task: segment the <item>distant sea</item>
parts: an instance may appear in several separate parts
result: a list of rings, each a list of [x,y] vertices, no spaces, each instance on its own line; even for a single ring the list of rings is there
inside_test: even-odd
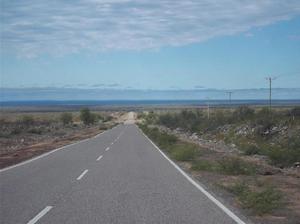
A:
[[[110,106],[117,107],[115,106],[127,107],[131,107],[138,106],[136,107],[147,106],[206,106],[208,103],[213,106],[224,106],[253,105],[268,105],[270,101],[266,100],[232,100],[231,103],[227,100],[173,100],[106,100],[108,101],[102,100],[98,101],[94,100],[70,100],[62,101],[44,100],[42,101],[4,101],[0,102],[0,107],[53,107],[51,106],[60,107],[73,107],[88,106],[105,107]],[[272,103],[275,106],[287,106],[300,105],[300,99],[296,100],[273,100]]]

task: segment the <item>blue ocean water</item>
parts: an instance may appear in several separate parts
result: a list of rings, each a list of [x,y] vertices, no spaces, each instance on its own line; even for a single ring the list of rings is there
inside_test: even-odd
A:
[[[144,106],[142,105],[149,106],[154,105],[177,106],[175,105],[182,106],[200,106],[209,104],[212,105],[218,105],[222,106],[231,105],[268,105],[269,101],[267,100],[232,100],[231,103],[227,100],[209,100],[211,101],[205,100],[106,100],[108,101],[102,100],[98,101],[94,100],[72,100],[60,101],[45,100],[41,101],[4,101],[0,102],[1,107],[11,107],[34,106],[38,107],[53,106]],[[300,105],[300,100],[273,100],[272,103],[274,105]]]

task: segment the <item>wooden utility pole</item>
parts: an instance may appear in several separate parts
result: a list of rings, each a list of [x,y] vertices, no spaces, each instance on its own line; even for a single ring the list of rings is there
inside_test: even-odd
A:
[[[226,93],[229,95],[229,103],[231,106],[232,100],[232,93],[234,92],[230,91]]]
[[[269,108],[271,111],[272,105],[272,81],[277,79],[275,78],[277,77],[266,77],[266,80],[270,81],[269,82]]]

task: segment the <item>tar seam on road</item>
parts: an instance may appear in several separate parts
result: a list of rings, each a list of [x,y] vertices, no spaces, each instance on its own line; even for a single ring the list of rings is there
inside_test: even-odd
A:
[[[182,174],[185,178],[189,181],[199,190],[206,196],[222,210],[237,223],[240,224],[247,224],[243,221],[231,211],[226,207],[219,201],[214,197],[207,191],[202,187],[187,174],[176,164],[170,159],[169,159],[167,155],[163,153],[155,143],[139,129],[141,132],[149,141],[163,156],[166,159]]]
[[[82,174],[78,177],[77,176],[77,180],[81,180],[83,177],[88,171],[87,169],[85,170],[84,170]]]
[[[45,215],[53,208],[52,206],[48,206],[46,207],[38,214],[32,219],[26,224],[34,224]]]
[[[55,149],[52,150],[39,156],[32,158],[28,160],[26,160],[20,163],[7,167],[0,170],[0,173],[17,167],[24,165],[39,159],[47,156],[53,153],[58,151],[72,146],[77,144],[82,143],[94,138],[98,137],[103,134],[113,129],[118,126],[115,126],[114,128],[107,130],[93,137],[79,141],[68,145],[66,145],[62,147]]]
[[[98,161],[104,157],[101,155],[97,158],[97,162]]]

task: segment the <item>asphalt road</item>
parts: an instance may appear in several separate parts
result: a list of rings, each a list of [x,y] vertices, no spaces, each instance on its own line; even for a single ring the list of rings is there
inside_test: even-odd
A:
[[[117,127],[89,140],[72,145],[22,165],[9,169],[1,171],[0,176],[1,191],[0,200],[0,219],[2,224],[36,223],[57,224],[112,223],[128,224],[141,223],[179,223],[216,224],[243,223],[240,220],[215,201],[200,190],[171,163],[160,152],[143,134],[135,125],[129,124],[116,126]]]

